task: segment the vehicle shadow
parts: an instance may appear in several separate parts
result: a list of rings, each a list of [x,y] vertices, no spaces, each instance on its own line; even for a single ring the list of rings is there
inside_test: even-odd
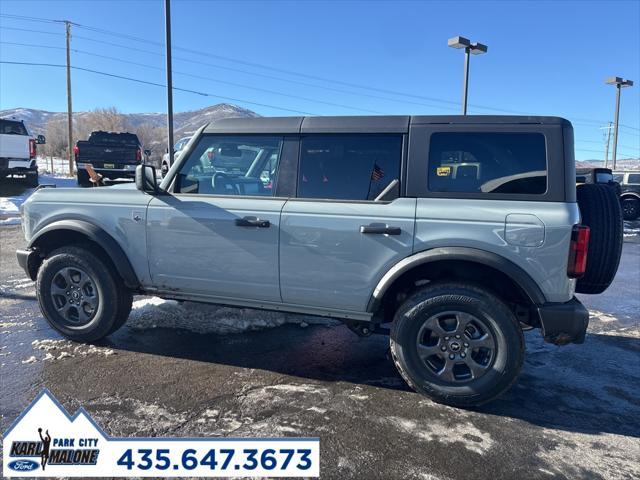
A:
[[[543,343],[536,331],[527,335],[527,352],[522,374],[514,386],[502,397],[486,405],[471,410],[483,415],[514,418],[546,428],[593,434],[608,433],[640,437],[640,371],[638,367],[639,339],[612,335],[591,334],[584,345],[558,347]],[[196,361],[216,365],[262,370],[312,380],[356,384],[369,387],[367,392],[373,396],[393,394],[414,396],[417,409],[440,408],[436,404],[426,408],[421,396],[412,392],[398,374],[389,356],[387,336],[376,335],[366,338],[359,338],[344,326],[312,325],[305,329],[291,323],[277,328],[229,335],[202,334],[166,328],[135,331],[125,328],[100,344],[111,348]]]

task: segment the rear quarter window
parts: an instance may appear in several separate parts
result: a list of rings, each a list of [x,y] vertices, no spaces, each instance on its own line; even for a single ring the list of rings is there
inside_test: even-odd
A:
[[[547,190],[547,160],[545,136],[540,133],[447,132],[433,133],[430,140],[428,170],[428,191],[441,192],[510,194],[544,194]]]
[[[629,174],[628,177],[628,183],[631,184],[640,184],[640,173],[635,173],[633,174]]]

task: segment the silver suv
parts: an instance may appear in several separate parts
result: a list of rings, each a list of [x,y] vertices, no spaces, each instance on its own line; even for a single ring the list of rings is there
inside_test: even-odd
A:
[[[546,340],[558,344],[583,342],[589,315],[573,292],[599,293],[608,287],[617,269],[622,240],[620,208],[614,193],[604,185],[582,185],[576,190],[572,127],[568,121],[555,117],[441,116],[390,116],[382,117],[228,118],[203,127],[194,135],[158,186],[154,168],[145,164],[136,171],[136,189],[125,185],[95,189],[40,189],[23,206],[26,249],[18,251],[19,263],[36,282],[40,308],[51,326],[70,339],[93,342],[113,332],[126,321],[135,294],[341,318],[357,334],[389,333],[393,360],[409,386],[437,401],[456,406],[479,405],[504,392],[516,379],[524,358],[523,329],[539,328]]]

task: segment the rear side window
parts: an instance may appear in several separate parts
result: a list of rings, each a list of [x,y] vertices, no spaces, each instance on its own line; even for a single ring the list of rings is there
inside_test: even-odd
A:
[[[520,194],[544,194],[547,189],[547,165],[545,139],[541,133],[442,132],[433,134],[430,139],[428,185],[430,192],[454,192]]]
[[[629,174],[628,177],[628,183],[631,184],[640,184],[640,174]]]
[[[300,167],[298,178],[298,198],[308,198],[350,200],[373,200],[394,180],[399,178],[402,153],[402,135],[350,134],[334,134],[332,135],[312,135],[303,137],[301,141]]]
[[[26,135],[29,135],[23,123],[21,122],[9,120],[0,120],[0,134]]]

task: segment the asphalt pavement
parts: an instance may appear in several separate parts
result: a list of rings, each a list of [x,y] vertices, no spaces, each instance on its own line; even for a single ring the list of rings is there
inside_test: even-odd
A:
[[[340,324],[313,324],[290,316],[278,323],[268,313],[235,309],[204,311],[192,304],[167,303],[138,297],[130,320],[119,332],[92,346],[65,341],[47,325],[39,310],[32,283],[18,267],[14,251],[24,243],[20,226],[0,227],[0,383],[1,431],[5,430],[43,387],[48,388],[71,413],[83,405],[110,436],[319,436],[321,440],[321,478],[415,479],[589,478],[640,479],[640,243],[628,237],[616,281],[603,296],[580,296],[593,315],[585,344],[556,347],[543,342],[537,330],[526,334],[527,350],[523,373],[512,389],[501,398],[479,409],[463,410],[438,405],[409,390],[395,370],[388,353],[388,338],[379,335],[361,339]],[[207,332],[207,312],[228,325],[243,318],[253,318],[254,326],[240,333]],[[163,321],[175,314],[179,321]]]

